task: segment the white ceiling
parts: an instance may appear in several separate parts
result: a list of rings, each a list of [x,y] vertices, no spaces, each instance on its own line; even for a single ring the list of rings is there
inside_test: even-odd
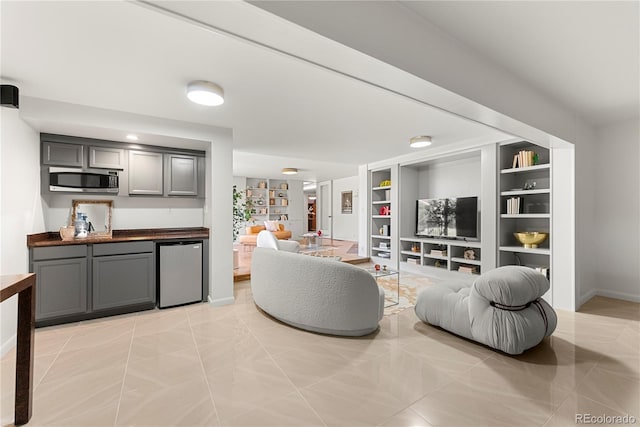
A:
[[[300,179],[319,180],[355,175],[358,165],[409,153],[408,138],[420,134],[432,135],[438,147],[470,140],[502,140],[508,136],[496,130],[452,115],[385,90],[254,44],[215,32],[204,26],[130,2],[25,2],[1,1],[1,75],[3,82],[17,84],[23,96],[233,129],[235,161],[234,174],[271,177],[283,167],[299,167],[302,171]],[[217,108],[200,107],[189,102],[184,95],[186,83],[198,79],[212,80],[225,88],[226,104]],[[58,125],[43,120],[34,120],[40,131],[116,139],[113,132],[82,128],[82,123]],[[212,2],[206,6],[214,13],[224,13],[229,4]],[[284,22],[273,18],[274,31],[290,30]],[[150,132],[148,141],[143,138],[138,143],[158,143]],[[263,12],[260,19],[271,19]],[[229,15],[228,20],[243,18]],[[244,11],[254,7],[244,4]]]
[[[198,124],[234,129],[234,174],[276,177],[282,167],[299,167],[301,180],[320,180],[356,175],[357,165],[409,154],[408,138],[422,133],[434,136],[434,150],[468,141],[501,140],[508,135],[447,113],[389,91],[238,37],[229,28],[240,28],[300,42],[299,47],[344,64],[363,66],[374,72],[385,70],[365,55],[351,55],[348,48],[337,51],[334,43],[243,2],[162,2],[184,16],[159,12],[155,7],[135,2],[31,2],[2,0],[1,4],[0,76],[3,83],[17,84],[23,96]],[[596,126],[639,114],[639,2],[482,2],[407,1],[404,6],[584,118]],[[199,107],[185,100],[184,86],[193,79],[209,79],[225,87],[227,102],[220,108]],[[45,117],[29,121],[41,131],[117,140],[123,140],[114,129],[89,127],[81,123],[53,123]],[[148,132],[139,143],[188,145],[189,141]],[[215,31],[213,21],[222,22],[227,32]],[[416,77],[393,71],[408,82]]]
[[[574,111],[593,125],[597,126],[638,116],[640,105],[640,1],[402,1],[403,5],[452,36],[532,85],[535,89]]]

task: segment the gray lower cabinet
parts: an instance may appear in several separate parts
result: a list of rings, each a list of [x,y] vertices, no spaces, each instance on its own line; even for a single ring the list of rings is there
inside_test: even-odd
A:
[[[94,255],[92,259],[92,307],[94,311],[104,310],[143,304],[155,305],[156,299],[155,262],[154,242],[129,242],[127,243],[118,243],[98,244],[94,245]]]
[[[32,272],[37,274],[36,297],[36,321],[44,320],[87,313],[88,303],[87,293],[88,285],[86,245],[79,245],[72,247],[37,248],[32,253]]]

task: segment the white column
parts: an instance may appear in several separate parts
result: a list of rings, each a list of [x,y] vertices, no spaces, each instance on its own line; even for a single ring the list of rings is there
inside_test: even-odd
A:
[[[233,222],[232,207],[232,193],[233,185],[232,166],[233,162],[232,141],[225,139],[214,139],[207,151],[207,192],[205,206],[204,225],[210,229],[209,262],[210,266],[209,285],[209,302],[216,306],[234,303],[233,286],[233,239],[232,226]]]

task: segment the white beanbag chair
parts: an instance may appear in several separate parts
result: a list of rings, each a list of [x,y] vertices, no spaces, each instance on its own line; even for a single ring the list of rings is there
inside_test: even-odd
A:
[[[505,266],[490,271],[477,278],[471,285],[462,281],[444,283],[427,288],[419,294],[415,308],[416,315],[423,321],[440,327],[456,334],[510,354],[519,354],[539,344],[545,336],[550,336],[556,328],[557,318],[554,309],[540,297],[549,290],[550,285],[546,277],[531,268],[519,266]]]

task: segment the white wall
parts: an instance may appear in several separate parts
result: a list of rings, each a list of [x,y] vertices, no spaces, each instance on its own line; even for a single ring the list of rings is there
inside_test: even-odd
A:
[[[0,257],[0,275],[28,273],[28,251],[26,245],[26,235],[44,231],[44,220],[40,194],[39,135],[19,117],[19,110],[0,107],[0,114],[0,192],[0,238],[1,242]],[[0,305],[0,326],[1,354],[3,355],[15,345],[17,314],[17,298],[13,297]]]
[[[640,157],[640,120],[636,119],[612,125],[598,129],[598,141],[596,162],[593,171],[596,177],[596,184],[592,194],[597,195],[594,227],[598,242],[595,246],[595,293],[606,296],[640,302],[640,189],[638,185],[640,181],[639,165]]]
[[[360,215],[359,202],[360,194],[359,177],[357,176],[333,180],[333,232],[332,237],[339,240],[347,240],[358,241],[358,227]],[[352,201],[352,214],[343,214],[341,207],[341,194],[345,191],[352,191],[353,200]]]
[[[418,176],[418,189],[420,198],[446,198],[455,197],[480,196],[481,178],[481,166],[479,152],[477,157],[455,160],[442,159],[441,161],[435,161],[420,170]]]
[[[61,226],[70,224],[70,219],[72,208],[72,201],[78,199],[104,199],[113,201],[112,224],[112,229],[161,228],[188,227],[202,227],[204,223],[204,199],[189,199],[146,197],[130,197],[122,196],[114,197],[94,195],[90,196],[64,195],[47,195],[43,197],[45,221],[45,227],[47,231],[57,231]]]

